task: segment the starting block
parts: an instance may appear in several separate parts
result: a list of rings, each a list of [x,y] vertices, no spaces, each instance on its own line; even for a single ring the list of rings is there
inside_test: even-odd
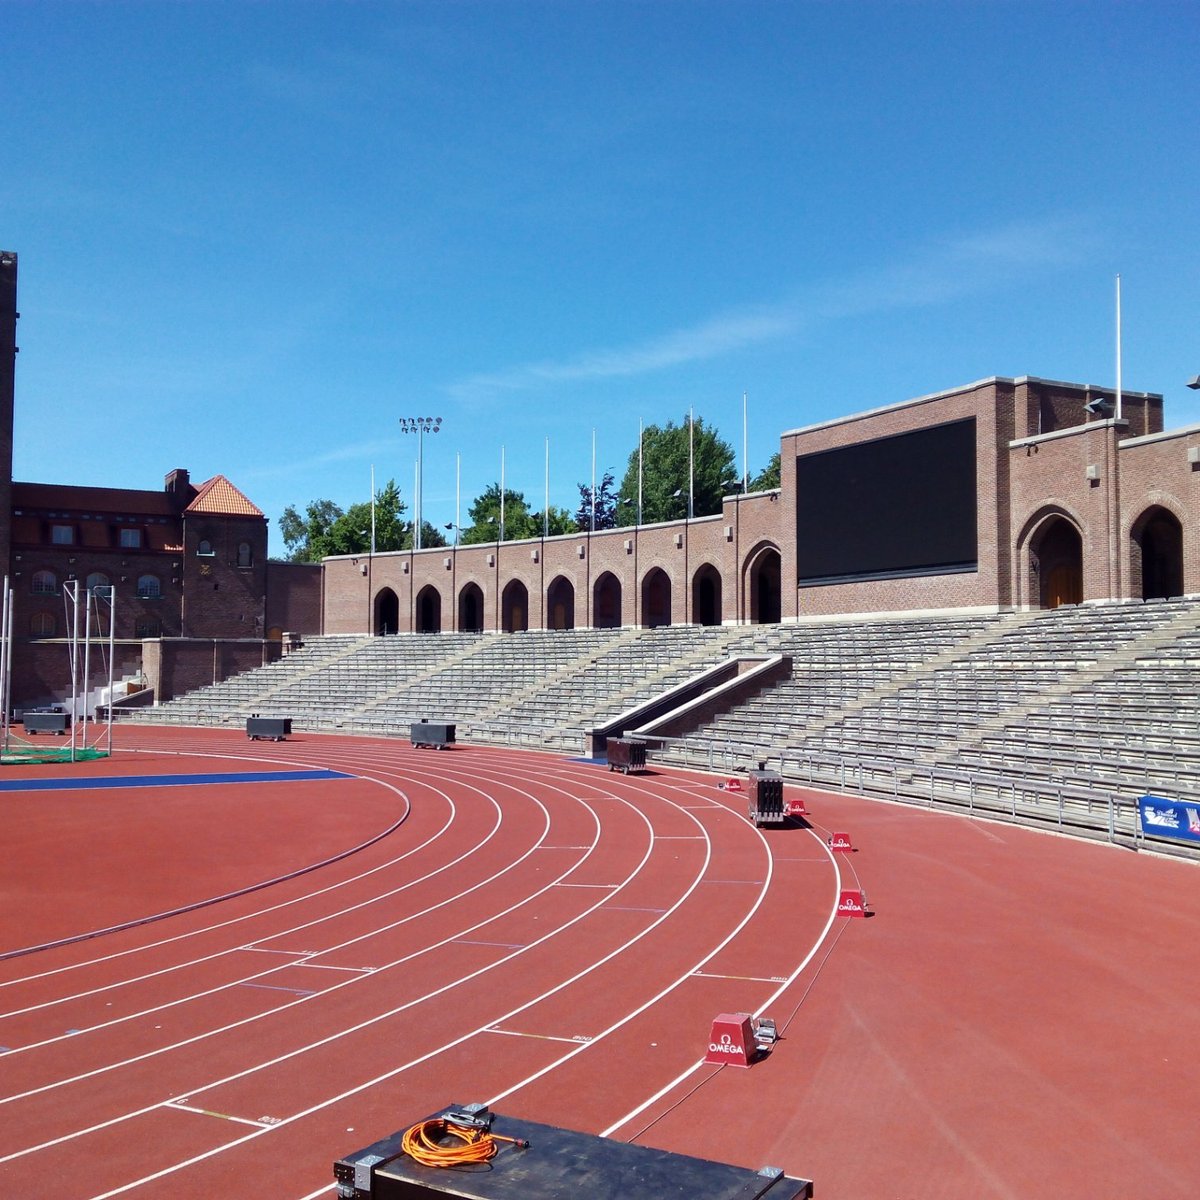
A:
[[[786,801],[785,811],[787,816],[792,817],[807,817],[809,814],[803,798],[793,798]]]
[[[755,1047],[755,1038],[749,1015],[724,1013],[716,1016],[713,1021],[708,1050],[704,1061],[710,1064],[749,1067]]]
[[[853,852],[854,848],[851,841],[849,834],[842,832],[836,832],[831,835],[828,843],[831,849],[836,852]]]
[[[861,889],[841,889],[837,909],[838,916],[866,918],[868,909],[868,904],[865,892]]]

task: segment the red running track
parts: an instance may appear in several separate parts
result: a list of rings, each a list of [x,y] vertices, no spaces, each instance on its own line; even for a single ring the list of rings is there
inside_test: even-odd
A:
[[[120,729],[113,759],[70,767],[7,769],[1,778],[168,774],[320,766],[349,773],[347,780],[0,794],[6,845],[0,954],[117,926],[125,928],[0,960],[0,1194],[40,1198],[272,1196],[283,1200],[332,1195],[332,1161],[451,1102],[486,1101],[502,1113],[752,1167],[770,1164],[813,1179],[826,1200],[1113,1195],[1190,1199],[1200,1172],[1192,1130],[1200,1055],[1188,1035],[1200,974],[1194,945],[1200,878],[1194,866],[955,817],[832,795],[810,795],[813,829],[755,830],[713,778],[666,770],[628,778],[554,756],[471,748],[431,754],[391,741],[309,736],[253,745],[232,731]],[[728,1010],[773,1015],[785,1034],[769,1058],[748,1069],[703,1065],[712,1016]],[[841,879],[858,878],[877,915],[865,921],[834,915]],[[833,856],[824,838],[832,829],[850,831],[857,852]]]

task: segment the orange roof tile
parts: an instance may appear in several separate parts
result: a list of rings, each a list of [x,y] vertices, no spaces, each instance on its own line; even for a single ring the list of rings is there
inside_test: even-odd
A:
[[[187,507],[186,512],[202,512],[225,515],[261,517],[265,514],[222,475],[217,475],[200,485],[196,496]]]

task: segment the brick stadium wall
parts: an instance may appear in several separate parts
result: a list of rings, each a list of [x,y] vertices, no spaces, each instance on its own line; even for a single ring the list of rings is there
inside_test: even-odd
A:
[[[263,665],[279,658],[280,644],[255,639],[237,640],[209,639],[162,639],[143,642],[143,669],[149,685],[154,688],[156,702],[161,703],[191,691]]]
[[[1200,477],[1185,459],[1195,434],[1162,434],[1162,396],[1125,392],[1120,423],[1114,420],[1112,390],[1029,378],[992,379],[781,435],[781,488],[774,492],[727,498],[718,516],[532,541],[326,560],[324,580],[324,628],[327,633],[379,631],[377,597],[385,587],[396,593],[399,630],[418,627],[422,591],[437,598],[441,630],[459,629],[459,598],[470,584],[480,589],[482,628],[493,630],[504,626],[504,591],[519,583],[525,590],[525,622],[531,628],[550,627],[556,619],[547,599],[556,580],[570,587],[574,627],[596,625],[596,583],[610,573],[620,586],[620,623],[629,627],[652,623],[647,607],[647,578],[661,570],[669,585],[671,623],[699,621],[698,575],[707,575],[719,590],[716,619],[731,624],[754,622],[768,611],[761,600],[778,570],[781,619],[897,611],[1025,607],[1041,602],[1032,544],[1051,519],[1062,516],[1079,530],[1083,545],[1083,599],[1140,595],[1136,522],[1151,504],[1176,514],[1184,528],[1187,590],[1200,590],[1200,545],[1187,517],[1200,503]],[[798,586],[796,456],[902,434],[969,417],[976,420],[977,569],[958,573]],[[1084,405],[1097,400],[1106,406],[1089,414]]]
[[[322,626],[322,566],[318,564],[269,561],[266,566],[266,616],[267,636],[275,640],[277,635],[288,632],[304,635],[320,633]]]

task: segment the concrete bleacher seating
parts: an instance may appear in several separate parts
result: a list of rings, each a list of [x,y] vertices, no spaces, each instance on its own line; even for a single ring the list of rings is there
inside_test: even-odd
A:
[[[663,745],[654,757],[661,762],[732,772],[765,760],[791,780],[929,804],[947,804],[1120,840],[1135,835],[1135,799],[1147,791],[1185,800],[1200,797],[1200,696],[1195,687],[1200,657],[1200,598],[1067,606],[1052,611],[817,620],[776,626],[698,627],[315,638],[280,661],[134,715],[129,720],[238,725],[251,713],[292,716],[296,727],[401,736],[421,717],[456,722],[460,740],[581,752],[588,732],[729,658],[782,654],[792,657],[792,674]]]

